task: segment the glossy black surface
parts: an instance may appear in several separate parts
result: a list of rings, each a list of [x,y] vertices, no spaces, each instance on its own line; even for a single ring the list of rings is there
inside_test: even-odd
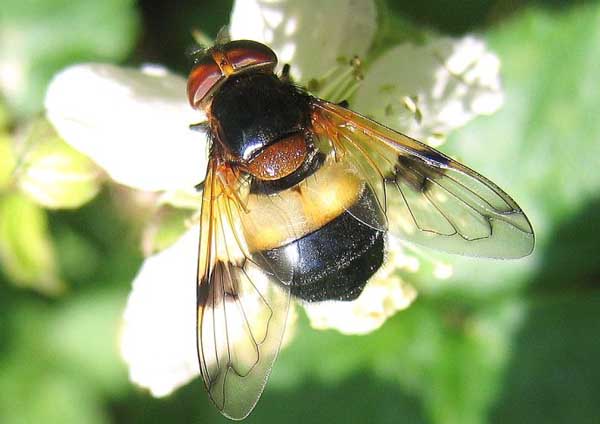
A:
[[[248,73],[232,76],[222,85],[212,101],[211,112],[219,128],[212,128],[221,142],[232,155],[243,160],[248,160],[264,147],[293,133],[304,132],[310,123],[310,110],[309,106],[310,96],[291,84],[280,80],[276,75],[264,73]]]
[[[374,226],[379,224],[381,220],[373,193],[369,190],[364,190],[357,203],[339,216],[319,229],[285,246],[269,250],[261,253],[273,264],[294,270],[291,284],[291,293],[296,297],[309,302],[332,300],[348,301],[356,299],[362,291],[367,281],[383,263],[384,255],[384,232],[374,229],[354,217],[359,215],[362,220],[369,219]],[[293,255],[286,255],[286,251],[291,251]],[[296,257],[300,259],[287,259]]]

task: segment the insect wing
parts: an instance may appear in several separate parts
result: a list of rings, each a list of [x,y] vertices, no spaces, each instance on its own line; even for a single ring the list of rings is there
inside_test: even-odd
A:
[[[197,347],[202,377],[211,400],[224,415],[233,419],[243,419],[251,412],[261,395],[279,350],[286,323],[290,297],[289,288],[285,283],[291,277],[283,275],[287,270],[275,270],[266,259],[259,266],[248,251],[241,225],[243,206],[231,192],[237,187],[230,187],[219,178],[214,161],[210,161],[205,183],[202,204],[197,299]]]
[[[338,105],[315,98],[312,118],[313,128],[318,138],[329,140],[339,157],[352,163],[376,194],[380,205],[388,219],[389,231],[405,240],[451,253],[472,256],[499,258],[519,258],[531,254],[534,244],[534,234],[530,222],[515,201],[492,182],[472,170],[430,147]]]

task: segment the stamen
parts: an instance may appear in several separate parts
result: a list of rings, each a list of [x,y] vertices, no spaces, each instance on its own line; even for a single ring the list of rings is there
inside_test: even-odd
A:
[[[308,88],[320,97],[336,103],[346,99],[356,92],[363,78],[361,70],[361,63],[359,57],[355,57],[349,61],[343,61],[344,65],[338,65],[328,71],[320,79],[311,80]]]

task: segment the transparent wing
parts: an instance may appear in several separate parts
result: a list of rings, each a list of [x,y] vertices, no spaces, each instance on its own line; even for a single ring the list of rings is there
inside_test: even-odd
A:
[[[250,253],[242,230],[242,222],[246,213],[238,195],[240,181],[226,183],[211,160],[205,182],[202,205],[197,300],[198,309],[197,328],[198,353],[202,377],[211,400],[224,415],[233,419],[242,419],[250,413],[261,395],[279,350],[286,323],[290,296],[289,283],[290,275],[286,268],[278,269],[259,253]]]
[[[340,106],[316,99],[313,104],[313,128],[318,138],[329,140],[333,145],[337,155],[346,161],[351,162],[377,195],[379,206],[387,214],[389,231],[408,241],[452,253],[470,256],[501,258],[520,258],[530,254],[534,246],[534,234],[530,222],[515,201],[491,181],[430,147]]]

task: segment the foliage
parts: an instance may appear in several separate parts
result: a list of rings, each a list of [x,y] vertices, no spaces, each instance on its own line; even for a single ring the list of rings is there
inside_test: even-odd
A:
[[[367,336],[344,336],[332,331],[314,331],[302,317],[294,340],[282,353],[263,399],[247,422],[399,422],[416,423],[593,422],[600,416],[600,375],[598,338],[600,297],[597,292],[600,264],[597,258],[600,197],[600,121],[595,117],[600,108],[600,6],[595,2],[549,7],[525,4],[506,15],[497,16],[496,2],[480,1],[469,23],[450,15],[429,17],[438,28],[482,31],[502,62],[506,103],[502,111],[488,118],[480,118],[452,135],[444,149],[506,188],[529,214],[539,239],[534,255],[517,263],[465,259],[433,254],[454,266],[455,272],[447,281],[433,280],[427,268],[413,277],[420,294],[415,304]],[[147,53],[178,69],[182,64],[154,38],[153,27],[143,27],[138,47],[134,50],[140,24],[158,19],[151,2],[110,1],[106,2],[26,1],[6,0],[0,13],[0,84],[4,99],[0,107],[0,348],[0,422],[98,423],[119,422],[223,422],[196,381],[165,399],[154,399],[132,386],[116,349],[120,321],[130,284],[141,262],[140,242],[150,214],[144,202],[118,186],[107,184],[101,194],[98,170],[85,159],[57,141],[22,154],[24,128],[38,119],[43,91],[50,77],[63,66],[84,60],[144,62]],[[87,183],[57,191],[56,184],[38,190],[54,194],[50,203],[33,195],[17,170],[30,159],[38,165],[58,150],[73,161],[58,174],[71,173]],[[414,22],[394,34],[389,23],[411,22],[409,11],[393,5],[386,26],[390,32],[377,37],[378,46],[416,33]],[[199,8],[182,3],[180,13],[169,12],[163,25],[180,29]],[[180,228],[169,222],[151,237],[150,250],[170,243]],[[221,19],[223,4],[206,2],[206,12],[198,13],[199,27],[215,31],[221,24],[209,18],[213,9]],[[11,91],[1,85],[6,65],[17,65],[20,86]],[[486,15],[485,25],[475,18]],[[176,46],[183,52],[185,41]]]

